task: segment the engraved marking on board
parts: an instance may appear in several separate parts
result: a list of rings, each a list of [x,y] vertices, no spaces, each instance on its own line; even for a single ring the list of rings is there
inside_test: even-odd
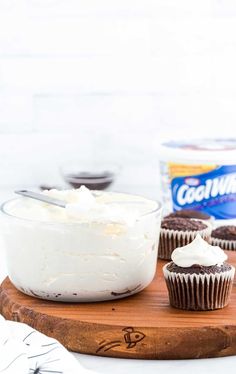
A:
[[[121,340],[117,340],[109,341],[104,340],[100,342],[99,345],[98,350],[97,348],[96,353],[98,353],[103,350],[103,352],[109,351],[110,350],[116,347],[121,346],[122,341]]]
[[[127,327],[121,330],[124,332],[124,341],[126,344],[126,349],[130,349],[133,348],[146,337],[146,335],[140,331],[136,330],[132,327]],[[120,340],[115,340],[109,341],[105,339],[100,342],[99,341],[99,346],[96,351],[96,353],[98,353],[102,351],[105,352],[111,350],[116,347],[120,347],[122,345],[122,341]]]
[[[126,344],[127,342],[127,346],[126,348],[128,349],[136,347],[137,343],[138,343],[143,340],[146,336],[145,334],[137,330],[136,330],[132,327],[127,327],[122,330],[123,331],[125,331],[124,337]]]

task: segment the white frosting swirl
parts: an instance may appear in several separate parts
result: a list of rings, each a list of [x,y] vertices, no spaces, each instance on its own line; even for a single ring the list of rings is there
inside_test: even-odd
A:
[[[185,246],[176,248],[172,253],[171,258],[173,262],[177,265],[181,267],[190,267],[195,264],[203,266],[207,266],[220,265],[226,260],[228,256],[225,253],[221,248],[217,246],[213,246],[208,243],[198,234],[197,234],[196,238],[189,244]]]

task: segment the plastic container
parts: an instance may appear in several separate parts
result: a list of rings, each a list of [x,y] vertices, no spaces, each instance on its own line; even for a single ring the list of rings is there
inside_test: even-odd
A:
[[[162,144],[159,150],[161,182],[162,188],[162,197],[164,209],[164,214],[183,209],[193,209],[202,211],[215,217],[217,224],[226,224],[235,223],[236,217],[236,139],[194,139],[196,140],[169,141]]]

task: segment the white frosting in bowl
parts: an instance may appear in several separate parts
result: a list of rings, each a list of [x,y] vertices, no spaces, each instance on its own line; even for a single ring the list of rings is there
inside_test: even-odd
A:
[[[42,193],[48,196],[61,200],[67,203],[65,208],[58,207],[50,204],[24,197],[12,200],[4,209],[5,212],[16,217],[43,222],[86,223],[90,224],[94,222],[104,224],[111,223],[115,223],[127,225],[131,225],[142,216],[151,212],[158,208],[157,202],[139,196],[119,193],[91,191],[82,185],[79,189],[67,190],[47,190]]]
[[[3,208],[2,232],[5,244],[9,277],[15,286],[20,290],[30,295],[52,300],[63,301],[95,301],[115,299],[133,294],[140,291],[150,283],[154,276],[156,268],[157,251],[160,228],[161,212],[156,202],[139,196],[108,192],[91,192],[83,188],[78,190],[57,191],[53,189],[44,193],[67,202],[66,209],[44,203],[27,198],[18,198],[6,203]]]
[[[173,262],[177,265],[181,267],[190,267],[195,264],[203,266],[207,266],[220,265],[224,263],[227,259],[227,255],[225,253],[220,247],[211,245],[207,242],[198,234],[194,240],[189,244],[185,246],[176,248],[172,253],[171,258]]]

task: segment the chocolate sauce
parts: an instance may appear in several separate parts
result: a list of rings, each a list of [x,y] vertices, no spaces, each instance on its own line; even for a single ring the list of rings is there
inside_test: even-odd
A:
[[[74,188],[78,188],[83,185],[90,189],[91,190],[103,190],[105,189],[113,182],[114,178],[114,174],[108,171],[104,171],[100,173],[85,172],[73,173],[66,174],[65,177],[66,181]]]

